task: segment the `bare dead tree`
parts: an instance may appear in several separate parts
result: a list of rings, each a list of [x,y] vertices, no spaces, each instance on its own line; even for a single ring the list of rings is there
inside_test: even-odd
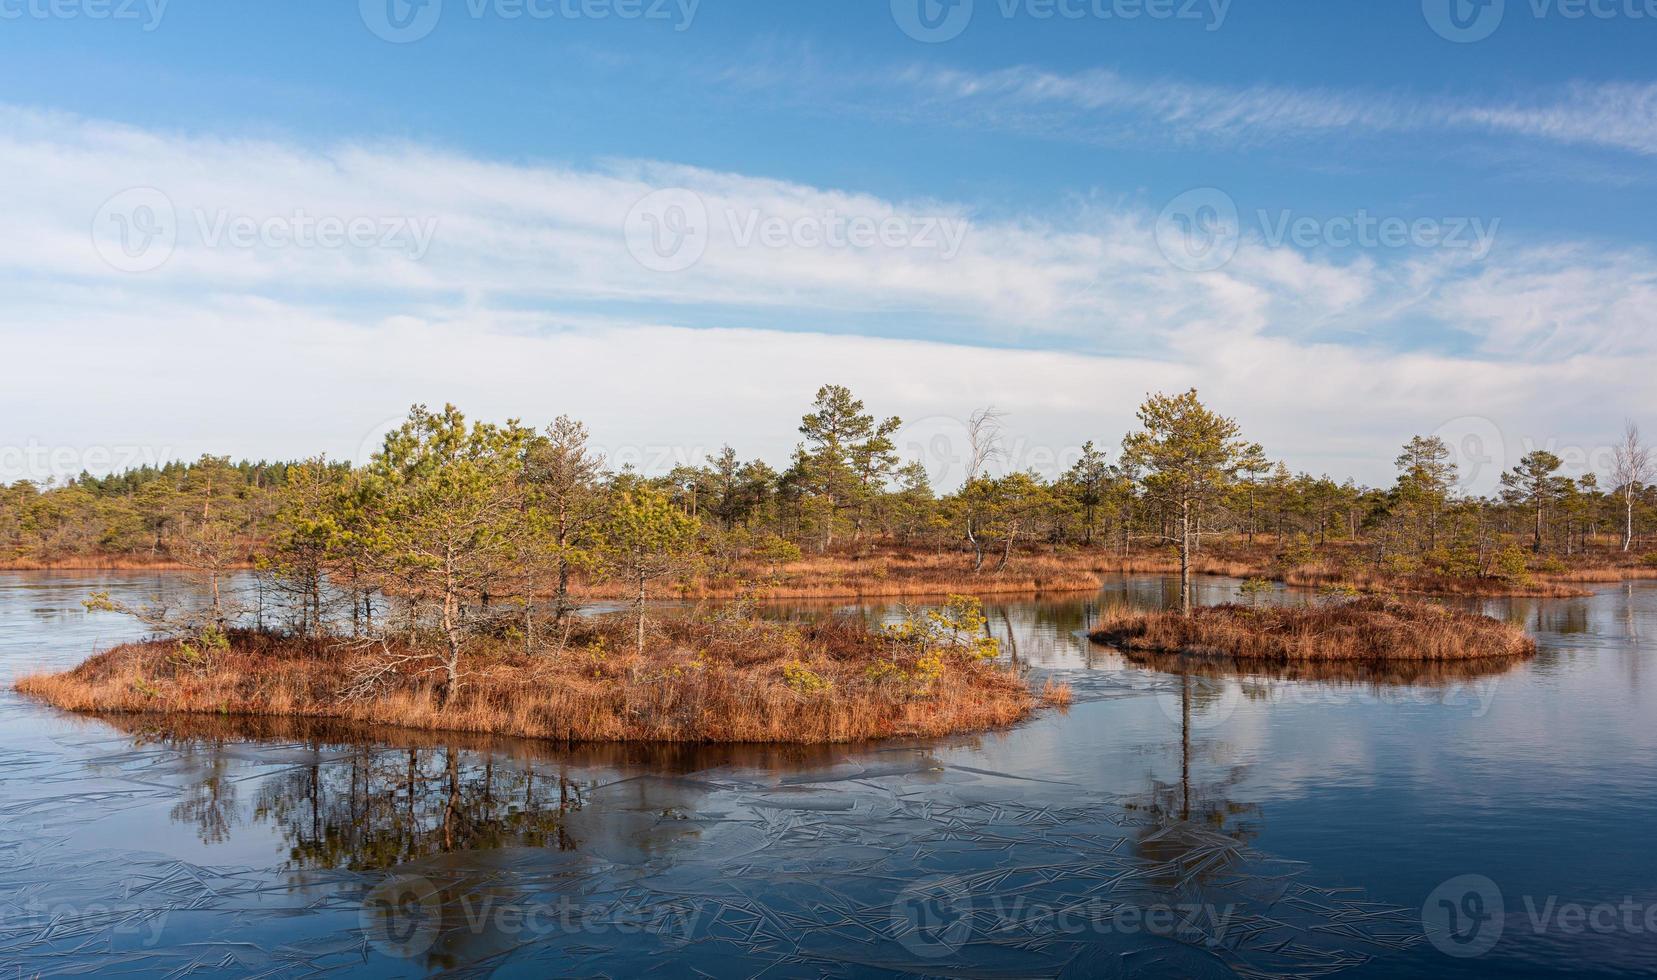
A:
[[[1652,448],[1643,444],[1637,423],[1630,419],[1626,421],[1621,441],[1614,449],[1613,480],[1620,488],[1624,498],[1625,510],[1625,532],[1622,550],[1627,553],[1632,547],[1635,499],[1640,487],[1651,482],[1653,478],[1654,463]]]
[[[975,557],[974,573],[981,569],[984,561],[984,544],[978,534],[976,508],[973,502],[975,495],[972,491],[988,463],[1001,456],[1000,432],[1003,413],[989,406],[972,413],[967,424],[968,453],[966,461],[966,480],[960,493],[966,502],[965,533]]]

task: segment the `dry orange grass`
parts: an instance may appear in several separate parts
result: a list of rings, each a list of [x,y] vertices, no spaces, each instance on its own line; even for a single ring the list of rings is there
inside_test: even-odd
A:
[[[1113,570],[1110,558],[1098,552],[1015,553],[1004,568],[997,569],[998,556],[992,556],[978,573],[973,571],[971,554],[958,550],[942,551],[886,545],[861,550],[809,556],[773,571],[769,566],[741,563],[723,573],[699,575],[677,584],[679,597],[687,599],[714,599],[745,595],[773,599],[815,599],[935,597],[957,594],[979,596],[999,594],[1097,590],[1102,574]],[[584,585],[582,594],[598,598],[628,598],[628,585],[603,581]]]
[[[191,566],[167,558],[149,559],[140,557],[91,555],[87,556],[74,556],[47,560],[32,558],[19,558],[0,560],[0,571],[185,571]],[[253,567],[249,564],[241,567]]]
[[[394,673],[383,688],[357,700],[340,697],[371,654],[328,645],[240,632],[205,672],[177,662],[176,645],[163,641],[127,644],[97,655],[70,672],[24,677],[17,689],[67,710],[321,718],[399,727],[574,741],[761,742],[792,743],[840,742],[899,736],[932,736],[1008,725],[1028,715],[1036,701],[1021,678],[994,664],[948,655],[941,673],[931,676],[869,632],[859,623],[800,624],[686,619],[655,623],[645,657],[633,653],[630,622],[585,620],[562,650],[531,654],[504,642],[469,656],[462,687],[446,705],[440,704],[432,675],[416,663]]]
[[[1641,566],[1579,567],[1558,573],[1548,573],[1542,576],[1546,580],[1557,582],[1602,583],[1612,583],[1629,580],[1657,579],[1657,567]]]
[[[1187,617],[1175,612],[1120,611],[1104,618],[1089,636],[1095,641],[1129,649],[1280,663],[1308,661],[1387,662],[1394,661],[1460,661],[1492,658],[1510,660],[1535,654],[1535,643],[1522,629],[1485,616],[1457,611],[1429,602],[1367,596],[1352,601],[1309,607],[1254,607],[1232,604],[1200,608]]]
[[[1000,555],[990,555],[983,569],[974,573],[969,552],[882,542],[827,553],[814,554],[776,569],[760,563],[740,562],[721,572],[698,574],[676,584],[677,596],[686,599],[722,599],[744,595],[772,599],[923,598],[959,594],[979,596],[1095,590],[1106,574],[1175,574],[1179,563],[1170,548],[1137,548],[1126,553],[1104,542],[1090,548],[1033,546],[1015,552],[1004,568],[997,569]],[[1526,583],[1497,578],[1388,573],[1365,565],[1362,548],[1345,541],[1318,547],[1314,561],[1286,568],[1280,563],[1280,543],[1263,539],[1251,545],[1241,540],[1222,539],[1210,542],[1192,560],[1193,573],[1234,577],[1263,577],[1303,587],[1348,586],[1362,592],[1437,595],[1563,597],[1587,595],[1581,584],[1657,578],[1657,568],[1643,563],[1641,555],[1599,550],[1571,557],[1564,571],[1534,573]],[[45,562],[22,558],[0,561],[0,570],[184,570],[177,562],[122,556],[83,556]],[[631,587],[618,581],[581,582],[580,595],[593,599],[631,599]]]
[[[1590,594],[1586,590],[1561,583],[1564,579],[1537,576],[1523,583],[1495,577],[1459,576],[1419,574],[1399,575],[1370,570],[1347,568],[1335,569],[1322,565],[1296,567],[1280,573],[1277,578],[1288,585],[1304,587],[1349,587],[1361,592],[1461,596],[1572,597]]]

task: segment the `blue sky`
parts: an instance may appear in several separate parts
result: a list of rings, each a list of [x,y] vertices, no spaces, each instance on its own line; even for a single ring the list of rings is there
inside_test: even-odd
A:
[[[1657,1],[1432,0],[1416,3],[1079,0],[830,2],[463,0],[259,3],[194,0],[4,0],[0,5],[0,134],[13,221],[0,340],[48,370],[5,395],[6,445],[91,447],[117,439],[156,453],[353,454],[360,438],[413,400],[456,401],[480,414],[581,414],[619,446],[665,439],[686,455],[729,438],[746,454],[786,453],[789,415],[825,372],[864,385],[869,402],[945,428],[990,401],[1009,410],[1008,425],[1059,456],[1085,438],[1114,444],[1147,386],[1198,384],[1296,467],[1381,481],[1395,446],[1414,432],[1488,427],[1506,444],[1580,447],[1585,469],[1625,416],[1650,413],[1653,159],[1657,154]],[[640,269],[630,256],[641,201],[685,190],[716,231],[688,269]],[[112,268],[84,229],[132,205],[131,188],[158,189],[181,229],[157,268]],[[217,219],[288,220],[296,213],[387,223],[386,241],[341,249],[201,240]],[[102,350],[108,369],[165,378],[170,391],[153,407],[54,402],[82,341]],[[300,412],[251,403],[194,358],[211,348],[223,362],[255,357],[308,396]],[[798,241],[798,227],[899,216],[908,241],[869,249]],[[455,352],[346,382],[339,363],[390,345]],[[576,349],[607,371],[634,370],[645,396],[569,377]],[[1169,228],[1228,241],[1217,268],[1169,252]],[[1352,239],[1366,219],[1414,230],[1397,243]],[[771,247],[742,234],[774,216],[794,229]],[[952,37],[926,44],[905,32],[924,13]],[[395,42],[375,32],[406,13],[419,37]],[[390,240],[429,221],[432,235],[416,254]],[[506,356],[525,377],[489,384]]]

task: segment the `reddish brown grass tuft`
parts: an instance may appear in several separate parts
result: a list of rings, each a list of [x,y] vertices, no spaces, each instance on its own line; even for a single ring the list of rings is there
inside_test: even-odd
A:
[[[1231,604],[1201,608],[1186,617],[1174,612],[1121,611],[1105,618],[1090,635],[1094,641],[1133,650],[1182,653],[1263,662],[1341,661],[1381,663],[1395,661],[1457,661],[1489,658],[1510,659],[1534,655],[1536,643],[1521,629],[1485,616],[1451,610],[1433,603],[1369,596],[1347,602],[1309,607],[1253,607]]]
[[[415,664],[401,670],[371,696],[348,700],[340,697],[370,653],[333,645],[238,632],[205,672],[178,662],[173,643],[154,641],[117,646],[64,673],[25,677],[17,689],[67,710],[321,718],[419,729],[582,741],[757,742],[800,743],[839,742],[898,736],[931,736],[1003,726],[1026,717],[1036,701],[1021,678],[992,663],[946,654],[941,670],[910,662],[856,622],[790,623],[681,619],[654,623],[645,656],[635,655],[628,621],[583,620],[562,651],[529,655],[505,641],[468,656],[462,687],[446,706],[439,703],[432,675]]]
[[[1066,710],[1072,702],[1072,691],[1069,683],[1056,682],[1050,678],[1045,681],[1041,694],[1042,704]]]

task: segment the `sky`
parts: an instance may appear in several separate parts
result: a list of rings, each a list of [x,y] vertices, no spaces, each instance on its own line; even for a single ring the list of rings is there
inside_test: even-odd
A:
[[[1089,439],[1114,451],[1146,392],[1193,388],[1293,469],[1384,484],[1399,446],[1417,432],[1447,439],[1469,491],[1483,492],[1527,450],[1549,447],[1575,472],[1600,471],[1627,417],[1656,428],[1657,0],[877,0],[289,0],[0,0],[0,412],[0,480],[57,476],[211,453],[258,458],[363,458],[412,403],[453,403],[480,419],[581,417],[613,461],[656,473],[732,445],[744,456],[785,462],[816,387],[847,384],[878,414],[904,418],[898,445],[946,490],[959,480],[966,418],[989,405],[1002,413],[1006,466],[1059,472]]]

